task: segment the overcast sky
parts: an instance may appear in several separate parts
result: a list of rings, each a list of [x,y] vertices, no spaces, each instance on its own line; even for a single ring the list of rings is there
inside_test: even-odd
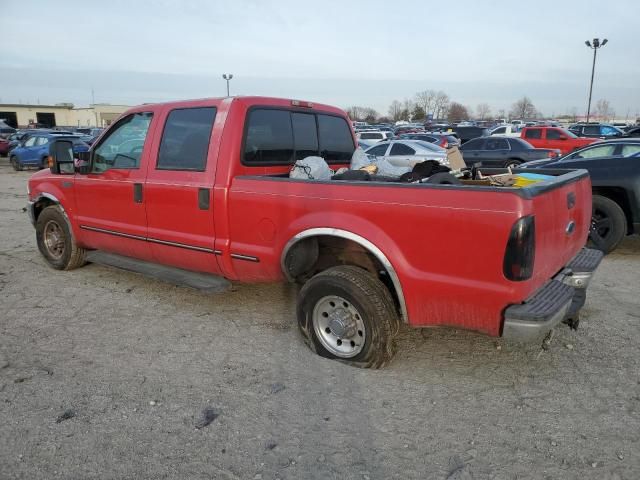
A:
[[[88,1],[0,0],[2,27],[0,31],[0,103],[18,102],[90,104],[93,90],[96,102],[133,104],[226,94],[222,72],[232,72],[231,94],[280,96],[322,102],[345,107],[352,105],[370,106],[385,114],[391,101],[412,97],[418,91],[428,89],[444,90],[454,100],[472,107],[486,101],[494,110],[507,109],[522,95],[528,95],[545,115],[558,115],[576,109],[579,114],[586,110],[592,54],[583,42],[594,37],[609,38],[609,43],[598,52],[593,99],[607,98],[620,118],[640,116],[640,1],[634,0],[564,2],[560,1],[467,1],[447,2],[407,1],[214,1],[130,0]]]

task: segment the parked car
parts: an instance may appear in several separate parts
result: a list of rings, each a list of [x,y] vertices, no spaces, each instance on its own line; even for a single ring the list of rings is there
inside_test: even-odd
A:
[[[626,131],[626,136],[631,137],[640,137],[640,127],[636,126],[634,127],[628,128]]]
[[[555,158],[560,157],[560,151],[555,149],[534,148],[531,144],[520,138],[504,137],[490,137],[477,138],[469,141],[460,147],[465,161],[468,165],[472,165],[480,161],[484,167],[517,167],[521,164],[533,160]]]
[[[49,143],[55,139],[64,139],[73,142],[75,153],[88,151],[89,146],[80,139],[80,137],[46,132],[48,133],[33,133],[29,134],[26,140],[10,151],[10,163],[17,172],[25,167],[48,168]]]
[[[430,132],[426,133],[420,133],[404,134],[400,135],[399,139],[422,140],[436,145],[442,148],[448,148],[461,145],[459,139],[452,135],[446,134],[439,132]]]
[[[608,124],[594,123],[579,123],[569,127],[569,131],[580,137],[598,138],[605,139],[618,138],[626,136],[626,132],[618,128]]]
[[[547,148],[560,150],[562,154],[566,154],[572,151],[593,143],[600,140],[588,138],[580,138],[570,131],[556,127],[525,127],[521,133],[521,138],[525,140],[536,148]]]
[[[10,142],[8,138],[3,138],[5,137],[0,136],[0,156],[7,156],[10,149]]]
[[[462,144],[474,138],[482,137],[488,135],[488,129],[482,127],[472,126],[458,126],[453,128],[453,130],[458,136]]]
[[[357,140],[357,143],[358,147],[364,150],[366,150],[374,145],[374,143],[368,142],[361,140]]]
[[[418,140],[394,140],[390,141],[381,142],[366,150],[365,154],[379,157],[383,157],[395,166],[412,166],[416,163],[426,160],[436,160],[442,163],[448,163],[446,151],[442,148],[429,142]]]
[[[356,135],[357,139],[367,141],[373,143],[375,143],[393,138],[393,133],[388,131],[373,130],[369,131],[358,132]]]
[[[498,135],[500,136],[517,137],[521,137],[521,132],[517,127],[510,125],[499,125],[489,131],[489,136],[494,136]]]
[[[593,211],[592,228],[590,236],[594,245],[607,253],[617,248],[627,234],[640,234],[640,139],[624,138],[601,142],[583,148],[553,161],[537,161],[524,164],[522,168],[567,168],[588,170],[591,178],[593,197]]]
[[[311,155],[322,156],[331,167],[348,166],[357,143],[345,112],[323,104],[261,97],[236,97],[143,105],[129,110],[103,134],[88,153],[74,154],[72,142],[57,139],[51,146],[53,167],[30,176],[28,213],[34,225],[38,249],[53,269],[70,270],[91,262],[110,264],[185,284],[224,289],[228,279],[246,282],[297,282],[300,286],[296,311],[301,334],[315,353],[362,367],[381,367],[390,361],[401,321],[415,327],[450,325],[519,340],[536,340],[564,320],[575,317],[584,302],[586,286],[600,259],[597,252],[584,249],[591,215],[591,192],[587,171],[553,170],[544,187],[504,188],[464,185],[405,184],[377,181],[291,179],[289,173],[295,160]],[[50,283],[67,286],[74,278],[56,278]],[[431,149],[439,147],[421,141],[401,141],[400,145],[420,143]],[[572,198],[572,205],[558,204],[560,198]]]

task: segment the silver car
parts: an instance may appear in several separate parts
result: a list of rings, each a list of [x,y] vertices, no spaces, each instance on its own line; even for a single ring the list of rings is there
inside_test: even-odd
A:
[[[411,168],[416,164],[426,160],[435,160],[445,165],[448,165],[447,153],[443,148],[425,141],[417,140],[395,140],[380,142],[364,151],[369,156],[383,157],[394,166]]]

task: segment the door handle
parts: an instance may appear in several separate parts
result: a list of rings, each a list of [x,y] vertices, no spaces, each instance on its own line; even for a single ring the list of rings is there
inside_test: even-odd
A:
[[[198,193],[198,206],[200,210],[209,210],[210,206],[210,190],[207,188],[199,188]]]
[[[134,183],[133,188],[133,198],[135,203],[142,203],[143,201],[143,184],[141,183]]]

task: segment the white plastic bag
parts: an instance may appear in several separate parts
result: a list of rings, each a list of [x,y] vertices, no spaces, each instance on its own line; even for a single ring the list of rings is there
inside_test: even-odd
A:
[[[357,170],[363,167],[371,164],[371,158],[366,154],[362,148],[358,147],[353,153],[350,165],[350,170]]]
[[[394,165],[387,160],[383,157],[373,157],[370,163],[378,167],[377,175],[392,177],[399,177],[405,173],[412,171],[413,165],[409,166],[398,166]]]
[[[323,158],[314,156],[310,156],[296,162],[290,172],[290,178],[309,180],[328,180],[332,177],[333,172]]]

